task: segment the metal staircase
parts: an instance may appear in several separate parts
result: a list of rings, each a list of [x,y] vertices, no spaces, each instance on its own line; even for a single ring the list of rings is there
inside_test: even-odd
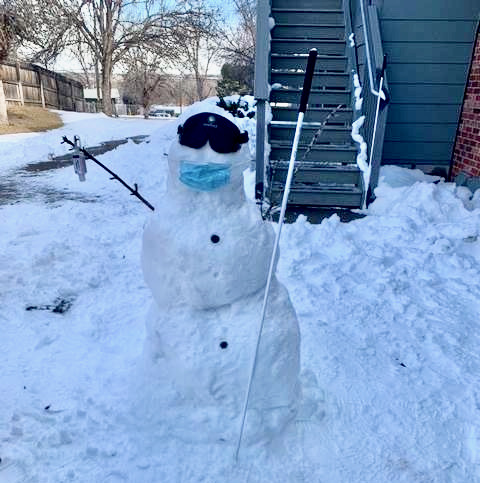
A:
[[[352,91],[352,72],[356,67],[348,38],[352,30],[350,19],[350,2],[346,0],[260,0],[258,4],[257,31],[257,52],[255,82],[255,96],[257,100],[257,140],[266,137],[267,145],[257,141],[257,177],[256,196],[274,207],[281,203],[296,122],[307,57],[310,49],[316,48],[318,52],[317,63],[297,157],[296,170],[289,197],[289,205],[324,208],[360,208],[366,195],[361,172],[356,163],[358,149],[351,136],[352,121],[356,115],[352,107],[354,103]],[[271,120],[266,133],[264,127],[269,119],[268,104],[271,108]],[[273,18],[273,22],[268,20],[269,15]]]

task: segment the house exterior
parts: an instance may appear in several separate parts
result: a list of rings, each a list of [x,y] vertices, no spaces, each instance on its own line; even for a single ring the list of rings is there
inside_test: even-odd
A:
[[[84,88],[84,97],[86,101],[98,101],[97,90],[96,88]],[[117,88],[112,88],[111,91],[111,99],[116,102],[119,102],[121,97]],[[100,90],[100,99],[102,99],[102,93]]]
[[[382,164],[397,164],[408,167],[415,167],[447,177],[451,167],[453,151],[478,23],[480,4],[477,0],[434,0],[409,0],[401,2],[390,0],[384,0],[377,3],[383,49],[389,59],[388,77],[391,96],[382,157]]]
[[[454,150],[452,169],[452,177],[456,177],[462,173],[474,177],[480,177],[480,32],[477,30],[477,36],[476,45],[472,59],[469,75],[469,78],[465,94]]]
[[[255,90],[257,101],[257,139],[266,138],[266,144],[257,141],[257,175],[256,196],[272,205],[278,204],[282,194],[293,136],[308,49],[316,48],[319,55],[303,131],[297,156],[297,171],[289,200],[291,204],[304,206],[360,208],[372,199],[381,163],[421,169],[425,172],[449,176],[453,171],[454,152],[462,153],[461,142],[466,139],[459,126],[473,135],[477,127],[469,124],[479,111],[472,103],[477,100],[478,72],[470,66],[477,33],[480,8],[478,0],[350,0],[258,0]],[[273,120],[266,124],[270,106]],[[473,77],[466,92],[469,74]],[[464,97],[467,107],[462,109]]]

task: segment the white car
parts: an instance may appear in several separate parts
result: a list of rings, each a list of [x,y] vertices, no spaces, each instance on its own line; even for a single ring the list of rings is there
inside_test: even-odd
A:
[[[155,110],[150,112],[149,111],[149,116],[153,117],[160,118],[168,119],[172,117],[169,113],[162,111]]]

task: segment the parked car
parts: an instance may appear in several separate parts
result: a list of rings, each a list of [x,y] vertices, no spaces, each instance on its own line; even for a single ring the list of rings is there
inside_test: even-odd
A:
[[[162,110],[152,110],[148,113],[150,117],[163,118],[167,119],[172,117],[170,114]]]

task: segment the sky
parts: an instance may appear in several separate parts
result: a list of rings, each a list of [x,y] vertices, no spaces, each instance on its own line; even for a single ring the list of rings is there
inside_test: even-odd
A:
[[[54,65],[49,67],[61,72],[68,72],[83,73],[82,66],[72,53],[65,50],[57,59]],[[217,0],[210,0],[206,3],[220,9],[223,17],[223,23],[234,25],[236,17],[234,7],[231,1],[221,2]],[[220,75],[221,63],[213,62],[209,70],[209,74],[214,75]],[[179,70],[175,68],[168,68],[167,73],[178,74]],[[115,69],[116,73],[121,73],[123,68],[119,65]],[[174,6],[175,2],[169,2]]]

